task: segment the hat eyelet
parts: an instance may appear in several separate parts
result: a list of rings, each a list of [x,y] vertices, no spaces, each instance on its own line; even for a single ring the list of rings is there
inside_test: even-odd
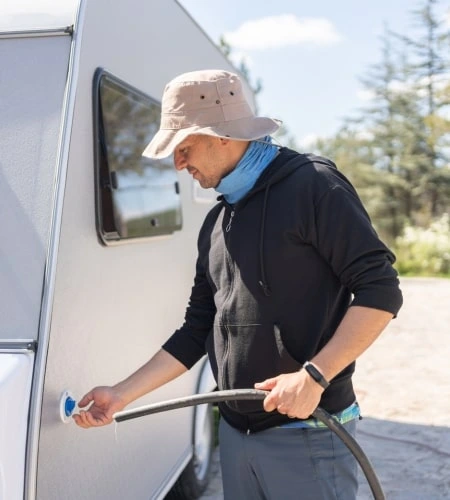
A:
[[[230,95],[234,96],[234,92],[232,91],[228,92],[230,93]]]
[[[220,100],[216,100],[216,104],[220,104],[221,101]]]
[[[200,99],[205,99],[205,97],[206,96],[202,95],[201,94]]]

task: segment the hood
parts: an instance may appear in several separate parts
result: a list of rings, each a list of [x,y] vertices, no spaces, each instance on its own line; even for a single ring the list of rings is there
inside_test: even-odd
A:
[[[315,163],[321,163],[336,169],[336,164],[325,158],[316,156],[312,154],[300,154],[293,150],[286,148],[281,148],[279,154],[265,170],[261,175],[253,188],[243,199],[236,203],[236,206],[243,206],[249,198],[260,191],[264,191],[264,197],[261,215],[261,223],[259,243],[259,254],[260,276],[259,284],[266,296],[271,296],[271,290],[270,285],[267,281],[265,267],[265,254],[264,250],[266,214],[269,200],[270,188],[277,183],[288,176],[299,168],[308,164]],[[221,196],[223,203],[227,203]]]

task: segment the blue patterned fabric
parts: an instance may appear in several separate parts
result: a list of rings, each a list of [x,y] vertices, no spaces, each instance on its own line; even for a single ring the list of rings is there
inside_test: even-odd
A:
[[[331,416],[336,419],[339,423],[344,424],[352,420],[356,419],[360,417],[360,408],[357,401],[350,406],[342,411],[332,415]],[[314,418],[311,418],[306,420],[296,420],[283,425],[278,427],[283,428],[326,428],[326,425],[320,421]]]
[[[263,171],[272,161],[278,153],[278,146],[274,145],[270,136],[266,136],[259,141],[252,141],[241,159],[233,171],[223,178],[215,189],[222,194],[227,202],[233,204],[243,198],[252,188]]]

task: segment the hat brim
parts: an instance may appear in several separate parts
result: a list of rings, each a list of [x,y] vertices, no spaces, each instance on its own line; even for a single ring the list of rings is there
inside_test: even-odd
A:
[[[265,117],[253,117],[255,116],[208,126],[209,127],[196,126],[179,129],[163,129],[158,131],[145,149],[142,155],[149,158],[158,159],[166,158],[172,154],[177,146],[179,144],[190,135],[196,134],[200,134],[236,140],[249,141],[259,139],[265,136],[274,133],[281,126],[281,121]]]

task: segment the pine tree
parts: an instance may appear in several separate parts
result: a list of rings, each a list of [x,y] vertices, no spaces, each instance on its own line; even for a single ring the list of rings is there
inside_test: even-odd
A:
[[[423,185],[422,216],[427,223],[450,209],[450,177],[448,148],[450,144],[450,121],[446,118],[450,105],[450,89],[448,84],[450,68],[449,50],[450,46],[450,33],[436,12],[438,5],[438,0],[425,0],[422,6],[412,12],[416,25],[417,36],[394,35],[403,42],[411,55],[411,61],[409,65],[410,79],[410,87],[415,89],[416,94],[420,100],[420,111],[426,136],[425,161],[422,180]]]
[[[359,119],[349,123],[347,126],[347,147],[355,147],[354,137],[365,137],[361,158],[365,165],[372,161],[371,180],[375,185],[370,188],[359,185],[359,178],[354,174],[350,176],[361,193],[370,192],[369,209],[377,227],[385,240],[392,241],[400,234],[405,223],[413,218],[415,213],[419,208],[417,204],[417,196],[421,189],[421,175],[423,156],[422,151],[425,147],[425,136],[418,107],[418,102],[413,90],[409,89],[407,79],[408,75],[406,55],[394,47],[392,36],[387,30],[382,39],[383,44],[381,61],[370,68],[367,75],[361,81],[372,96],[370,104],[361,111]],[[351,126],[352,134],[348,133],[348,126]],[[361,155],[361,147],[355,151]],[[353,139],[349,144],[348,138]]]
[[[450,108],[449,59],[449,34],[444,30],[435,13],[437,0],[425,0],[422,8],[414,11],[418,34],[413,38],[386,30],[382,38],[382,52],[381,61],[372,67],[363,80],[363,84],[373,97],[369,106],[361,110],[357,120],[347,120],[335,138],[320,144],[326,154],[335,158],[343,157],[344,161],[339,163],[358,189],[362,196],[377,227],[385,239],[391,242],[401,234],[405,224],[427,227],[437,216],[450,211],[450,122],[444,113]],[[363,183],[375,183],[370,187]]]

